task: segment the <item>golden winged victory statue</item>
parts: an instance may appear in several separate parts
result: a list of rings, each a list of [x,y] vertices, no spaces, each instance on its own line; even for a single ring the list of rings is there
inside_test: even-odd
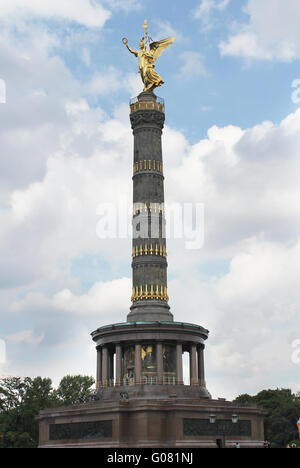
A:
[[[155,66],[154,64],[163,51],[171,45],[174,41],[176,37],[170,37],[166,39],[158,41],[153,41],[150,36],[148,32],[148,25],[146,19],[143,27],[145,32],[140,42],[139,46],[139,50],[134,50],[129,47],[127,38],[123,38],[123,42],[126,46],[128,50],[138,58],[139,62],[139,72],[141,77],[144,84],[144,92],[153,91],[156,87],[161,86],[164,82],[161,76],[154,70]]]

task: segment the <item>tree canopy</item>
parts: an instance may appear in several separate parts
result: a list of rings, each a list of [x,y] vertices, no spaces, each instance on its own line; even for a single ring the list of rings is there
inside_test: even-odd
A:
[[[36,421],[36,417],[42,409],[84,403],[90,400],[93,393],[92,387],[95,380],[91,377],[77,375],[79,376],[67,376],[62,379],[57,389],[53,388],[51,379],[38,377],[33,379],[29,378],[11,377],[0,379],[0,448],[35,448],[38,444],[38,421]]]
[[[267,414],[265,418],[265,437],[271,444],[272,448],[284,448],[289,444],[298,440],[299,438],[297,426],[297,422],[300,416],[300,394],[294,395],[290,389],[277,389],[275,390],[264,390],[253,396],[246,394],[240,395],[234,402],[245,404],[255,404],[262,407],[266,410]]]

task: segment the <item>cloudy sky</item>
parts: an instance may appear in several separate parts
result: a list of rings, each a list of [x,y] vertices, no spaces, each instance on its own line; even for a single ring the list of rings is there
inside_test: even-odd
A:
[[[300,0],[193,0],[188,2],[148,0],[1,0],[0,5],[0,284],[0,371],[1,375],[48,376],[56,383],[67,373],[95,374],[95,351],[89,333],[101,325],[125,321],[129,310],[131,293],[130,238],[99,239],[96,232],[101,204],[112,203],[118,206],[131,198],[132,154],[133,142],[128,115],[128,101],[142,90],[135,57],[129,54],[120,40],[126,35],[131,46],[136,48],[143,32],[142,25],[146,16],[154,40],[176,35],[176,43],[158,60],[157,69],[167,83],[156,92],[166,100],[166,124],[163,140],[167,202],[203,203],[205,208],[205,242],[200,250],[186,250],[184,240],[170,240],[168,245],[170,305],[177,321],[198,323],[211,330],[206,349],[207,385],[213,396],[232,398],[242,393],[255,393],[264,388],[288,387],[300,391],[299,380],[300,296]]]

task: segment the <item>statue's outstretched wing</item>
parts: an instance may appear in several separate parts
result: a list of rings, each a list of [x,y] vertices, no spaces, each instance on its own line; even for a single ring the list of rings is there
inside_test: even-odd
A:
[[[163,51],[167,48],[174,42],[175,38],[176,37],[171,37],[163,40],[152,42],[150,45],[150,51],[154,62],[161,55]]]

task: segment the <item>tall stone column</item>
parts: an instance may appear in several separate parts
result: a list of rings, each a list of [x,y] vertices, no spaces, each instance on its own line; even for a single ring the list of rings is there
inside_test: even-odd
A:
[[[102,376],[102,352],[101,348],[98,348],[97,351],[97,369],[96,384],[96,388],[98,388],[101,386]]]
[[[157,368],[157,382],[158,384],[162,384],[163,382],[163,347],[162,343],[158,342],[156,345],[156,350]]]
[[[103,346],[102,353],[102,385],[106,386],[108,385],[109,373],[108,374],[109,370],[108,354],[108,350],[106,346]]]
[[[205,376],[204,356],[204,345],[198,347],[198,373],[199,385],[203,387],[206,387]]]
[[[197,350],[196,345],[192,344],[190,347],[190,385],[197,385],[198,383],[198,372],[197,365]]]
[[[136,384],[140,384],[141,383],[142,371],[141,349],[141,345],[140,343],[136,343],[135,346],[135,380]]]
[[[127,322],[146,321],[173,321],[173,316],[169,311],[167,287],[167,257],[165,231],[164,186],[162,151],[161,137],[165,119],[164,104],[157,98],[153,92],[142,92],[130,106],[130,116],[134,139],[133,190],[133,233],[132,256],[132,268],[133,282],[131,311],[127,318]]]
[[[183,371],[182,352],[182,343],[177,343],[176,348],[176,368],[177,378],[177,382],[179,385],[183,384]]]
[[[121,344],[116,344],[116,372],[115,376],[116,380],[116,385],[121,385],[122,375],[122,349]]]
[[[112,382],[114,378],[114,352],[111,348],[109,351],[109,378]]]

